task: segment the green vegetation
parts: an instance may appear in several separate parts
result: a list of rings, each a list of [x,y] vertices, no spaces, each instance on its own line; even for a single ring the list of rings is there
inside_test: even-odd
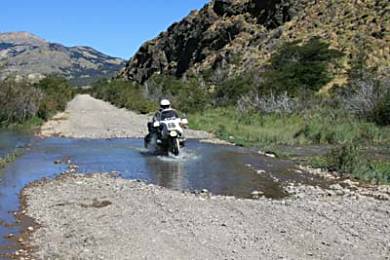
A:
[[[220,138],[242,145],[249,146],[258,146],[282,144],[292,145],[301,144],[338,144],[349,143],[356,141],[373,144],[390,143],[390,129],[381,127],[369,122],[362,121],[351,117],[347,118],[342,115],[334,117],[323,111],[314,113],[312,115],[300,113],[288,114],[280,114],[272,113],[268,114],[250,113],[241,113],[231,107],[227,108],[217,108],[190,114],[190,127],[210,131]]]
[[[10,153],[9,153],[3,157],[0,157],[0,169],[4,168],[5,166],[15,160],[16,160],[16,158],[20,156],[23,150],[17,149]]]
[[[389,89],[374,107],[373,110],[373,121],[380,125],[390,125],[390,92]]]
[[[362,147],[358,144],[354,143],[349,143],[334,149],[331,152],[324,156],[316,157],[311,159],[311,165],[320,168],[327,168],[338,172],[342,177],[351,176],[361,180],[368,181],[378,184],[382,183],[383,184],[390,183],[390,162],[386,161],[366,159],[369,157],[363,151]]]
[[[209,90],[207,85],[202,83],[195,79],[190,79],[185,82],[170,76],[154,75],[147,85],[147,96],[153,100],[158,101],[161,97],[165,97],[170,99],[177,109],[183,112],[188,113],[192,111],[197,111],[202,110],[206,107],[209,106],[212,101],[212,95]]]
[[[107,101],[121,108],[125,108],[136,111],[140,113],[146,113],[153,112],[156,108],[156,104],[150,100],[146,99],[141,88],[138,84],[121,81],[99,80],[93,87],[90,91],[91,94],[96,97]]]
[[[305,91],[316,92],[323,86],[332,80],[333,76],[329,66],[332,64],[337,65],[336,61],[343,56],[342,52],[330,48],[330,44],[326,42],[322,41],[318,38],[313,38],[306,43],[301,44],[300,42],[285,43],[272,57],[270,63],[271,70],[265,73],[265,90],[272,91],[276,93],[281,93],[286,91],[290,95],[298,96],[304,94]]]
[[[0,127],[24,127],[28,128],[36,126],[46,120],[56,112],[64,110],[68,101],[73,98],[75,92],[70,84],[63,78],[55,76],[50,76],[33,85],[27,82],[19,82],[12,79],[7,79],[1,82],[0,83]]]
[[[37,114],[38,118],[46,120],[56,112],[65,110],[67,103],[75,96],[75,91],[73,87],[69,84],[67,80],[61,77],[55,76],[50,76],[33,85],[36,89],[40,90],[43,94],[42,98],[40,102],[39,107]]]

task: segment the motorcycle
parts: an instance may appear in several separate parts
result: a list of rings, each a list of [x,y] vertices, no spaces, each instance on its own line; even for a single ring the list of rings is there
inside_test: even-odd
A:
[[[184,146],[185,142],[184,134],[184,130],[188,125],[188,119],[172,118],[168,118],[163,120],[154,122],[149,124],[149,134],[144,138],[145,144],[145,148],[156,151],[162,153],[166,155],[170,153],[176,156],[178,156],[182,147]]]

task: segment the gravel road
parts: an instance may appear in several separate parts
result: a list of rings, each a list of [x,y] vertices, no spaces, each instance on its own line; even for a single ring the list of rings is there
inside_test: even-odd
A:
[[[144,137],[147,133],[147,129],[146,125],[151,116],[143,115],[132,112],[125,109],[120,109],[106,102],[94,98],[89,95],[77,95],[68,105],[66,111],[58,114],[42,126],[41,131],[41,136],[57,136],[79,138],[121,138],[139,138]],[[187,130],[185,135],[189,138],[202,139],[208,139],[213,137],[209,134],[202,131]]]
[[[35,219],[41,226],[31,237],[31,245],[37,248],[32,257],[39,259],[390,259],[390,203],[361,195],[353,192],[343,196],[329,195],[329,191],[311,187],[300,187],[305,191],[286,200],[278,201],[265,199],[255,200],[248,200],[183,193],[134,181],[125,180],[102,174],[88,176],[74,175],[66,175],[54,180],[33,185],[24,190],[23,194],[27,201],[27,214]]]

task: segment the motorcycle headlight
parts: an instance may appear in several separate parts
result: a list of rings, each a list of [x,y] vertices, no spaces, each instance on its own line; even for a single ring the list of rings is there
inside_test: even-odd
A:
[[[178,135],[176,131],[171,131],[170,134],[171,137],[177,137],[177,135]]]

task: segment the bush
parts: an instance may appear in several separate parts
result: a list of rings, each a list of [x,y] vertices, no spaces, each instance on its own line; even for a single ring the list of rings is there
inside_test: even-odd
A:
[[[49,76],[42,80],[38,83],[34,84],[34,87],[40,90],[44,93],[44,96],[40,103],[39,109],[37,114],[41,119],[47,120],[50,116],[59,111],[65,110],[67,103],[74,97],[75,93],[74,89],[65,78],[57,76]]]
[[[90,91],[92,95],[98,98],[102,99],[111,103],[118,107],[125,108],[136,111],[143,114],[150,113],[156,109],[155,103],[149,100],[144,96],[142,88],[137,84],[134,83],[116,80],[117,81],[103,80],[99,80],[93,87]]]
[[[387,79],[380,78],[374,74],[366,71],[364,71],[357,74],[351,74],[352,76],[359,75],[354,78],[352,78],[348,86],[338,94],[341,95],[341,102],[344,108],[350,113],[362,119],[375,122],[379,125],[390,125],[390,87],[389,80]]]
[[[340,173],[341,175],[346,174],[351,174],[355,172],[361,168],[363,163],[361,159],[361,154],[359,145],[354,144],[347,144],[333,150],[328,156],[330,165],[332,167]]]
[[[378,102],[373,109],[372,115],[373,119],[377,124],[381,125],[386,126],[390,125],[390,91],[387,91],[383,97]]]
[[[157,101],[163,98],[169,98],[174,106],[179,110],[186,113],[198,111],[202,111],[208,107],[209,107],[212,102],[212,96],[208,89],[206,85],[199,81],[193,78],[191,78],[185,81],[170,76],[156,75],[146,83],[146,92],[148,97],[153,100]]]
[[[313,38],[305,43],[295,42],[285,43],[271,58],[270,72],[264,73],[265,81],[263,88],[263,92],[272,91],[277,94],[287,91],[289,95],[299,96],[308,92],[315,92],[332,80],[333,76],[329,68],[335,61],[343,56],[342,52],[330,48],[330,44],[320,40],[319,38]]]
[[[50,76],[35,84],[31,84],[27,82],[21,82],[14,79],[10,79],[0,82],[0,126],[9,126],[13,124],[21,124],[27,122],[42,122],[42,120],[47,120],[49,116],[58,111],[64,110],[67,103],[73,97],[75,92],[65,79],[54,76]]]
[[[297,101],[287,95],[287,92],[281,94],[277,96],[272,94],[265,96],[259,96],[259,94],[255,92],[252,92],[247,95],[241,97],[237,104],[238,110],[241,112],[245,112],[254,111],[262,113],[276,113],[280,114],[287,113],[291,113],[295,111],[297,106]]]
[[[12,79],[7,79],[7,80],[0,82],[0,125],[6,126],[12,123],[21,123],[26,120],[36,115],[39,109],[39,105],[43,99],[44,93],[38,89],[32,86],[26,82],[17,82]]]
[[[374,161],[366,159],[367,156],[364,156],[362,149],[359,145],[351,143],[353,144],[345,144],[340,147],[333,150],[326,156],[325,161],[325,165],[326,165],[333,170],[337,171],[341,176],[350,175],[361,180],[375,182],[376,184],[383,183],[390,183],[390,163],[383,161]]]
[[[214,97],[218,105],[235,105],[241,98],[249,93],[254,91],[255,89],[252,76],[249,74],[244,74],[234,78],[225,80],[221,84],[217,86]]]

